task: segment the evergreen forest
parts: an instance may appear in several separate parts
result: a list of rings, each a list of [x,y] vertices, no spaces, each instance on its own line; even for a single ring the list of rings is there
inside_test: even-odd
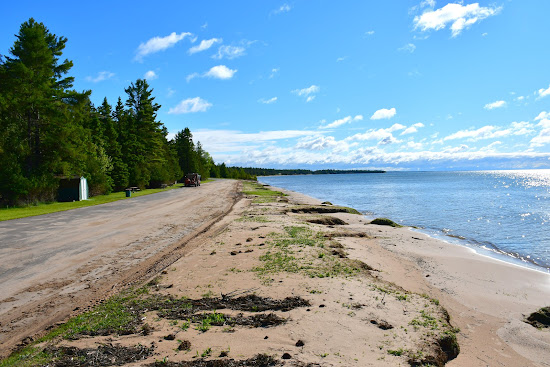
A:
[[[219,177],[248,179],[253,178],[241,168],[227,167],[223,163],[216,165],[209,153],[204,150],[200,142],[194,143],[191,131],[187,127],[176,134],[174,139],[168,140],[166,127],[157,119],[157,112],[161,107],[155,100],[151,86],[143,79],[137,79],[124,90],[125,96],[119,97],[114,106],[105,98],[100,106],[94,106],[90,98],[92,90],[78,91],[73,88],[74,78],[69,75],[74,62],[62,57],[68,39],[51,33],[45,25],[31,18],[20,26],[15,42],[6,55],[0,55],[0,205],[23,205],[55,201],[60,178],[87,177],[90,195],[99,195],[122,190],[128,187],[155,188],[181,180],[186,173],[197,172],[204,178]]]

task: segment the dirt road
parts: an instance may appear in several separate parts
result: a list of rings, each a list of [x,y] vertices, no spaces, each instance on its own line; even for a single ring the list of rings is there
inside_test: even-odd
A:
[[[0,355],[4,355],[26,337],[35,335],[72,314],[89,307],[126,285],[153,275],[172,263],[185,253],[185,248],[199,232],[204,231],[226,214],[238,199],[238,182],[231,180],[219,180],[194,188],[183,188],[106,204],[46,215],[9,221],[0,223]]]

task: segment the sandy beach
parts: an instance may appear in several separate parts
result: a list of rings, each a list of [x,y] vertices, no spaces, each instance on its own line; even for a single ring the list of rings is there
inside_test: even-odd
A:
[[[550,275],[480,255],[467,248],[443,242],[406,228],[396,228],[371,224],[365,217],[297,193],[272,188],[254,187],[245,182],[247,193],[223,219],[188,243],[183,256],[150,280],[139,294],[133,292],[132,311],[136,322],[121,331],[94,327],[92,322],[64,339],[58,337],[34,346],[54,353],[71,348],[93,354],[108,346],[112,349],[141,347],[146,349],[139,359],[128,360],[128,366],[157,365],[173,366],[202,365],[213,360],[239,366],[274,365],[301,366],[374,366],[440,365],[457,366],[550,366],[550,331],[537,329],[523,321],[526,315],[550,303]],[[270,195],[266,189],[282,191],[286,196]]]

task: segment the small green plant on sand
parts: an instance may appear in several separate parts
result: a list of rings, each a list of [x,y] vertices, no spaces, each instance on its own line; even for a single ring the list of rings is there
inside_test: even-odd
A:
[[[181,329],[185,331],[188,329],[190,325],[190,321],[188,320],[189,321],[184,321],[181,326]]]
[[[403,227],[403,226],[387,218],[377,218],[369,222],[372,224],[389,226],[394,227]]]
[[[389,355],[390,354],[396,356],[401,356],[405,351],[401,348],[400,348],[396,350],[389,350],[387,351]]]

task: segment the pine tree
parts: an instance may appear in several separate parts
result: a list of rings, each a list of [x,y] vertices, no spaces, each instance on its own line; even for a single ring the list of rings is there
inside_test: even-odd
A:
[[[163,124],[157,120],[157,112],[161,106],[154,101],[155,97],[151,96],[153,91],[149,86],[146,80],[139,79],[125,90],[128,96],[126,103],[126,120],[127,148],[126,153],[130,176],[130,184],[142,187],[147,186],[156,187],[174,180],[178,171],[176,161],[166,139],[167,132]]]
[[[201,178],[206,179],[210,177],[210,172],[211,168],[212,160],[208,152],[207,152],[202,148],[202,144],[199,142],[197,142],[196,149],[196,153],[198,164],[198,173],[203,177]]]
[[[128,169],[126,164],[123,160],[122,151],[119,141],[119,130],[115,119],[116,113],[113,111],[106,98],[104,98],[102,105],[98,108],[99,118],[103,127],[104,145],[106,154],[109,156],[112,163],[112,169],[110,173],[114,190],[119,191],[125,189],[128,185]],[[120,105],[122,103],[119,98]]]
[[[197,155],[190,130],[187,127],[183,130],[178,132],[175,137],[175,146],[177,153],[180,168],[184,175],[188,173],[193,173],[198,172],[198,162]]]
[[[73,64],[70,60],[59,61],[68,39],[53,34],[42,24],[32,18],[22,24],[9,56],[2,60],[1,69],[0,93],[3,105],[0,118],[1,130],[4,137],[4,145],[0,167],[0,192],[4,201],[14,202],[21,198],[29,201],[54,199],[57,182],[56,175],[81,174],[84,168],[80,159],[86,154],[82,150],[86,148],[81,140],[86,138],[86,134],[81,125],[75,125],[72,120],[74,116],[80,116],[83,105],[90,92],[78,93],[72,90],[73,77],[66,76]]]

